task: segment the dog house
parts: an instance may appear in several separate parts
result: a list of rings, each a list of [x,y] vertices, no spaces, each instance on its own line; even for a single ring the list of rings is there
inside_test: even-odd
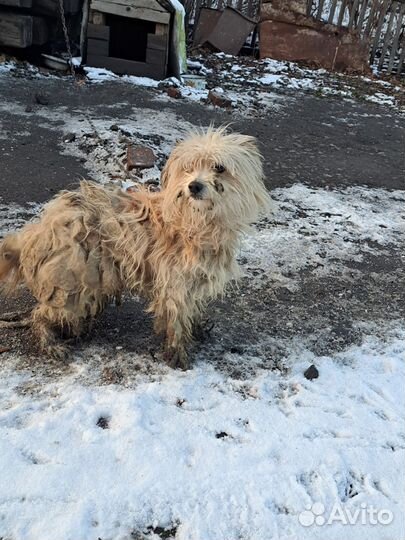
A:
[[[167,77],[169,68],[170,39],[175,17],[175,10],[170,0],[91,0],[90,6],[89,21],[87,28],[87,65],[109,69],[119,74],[127,74],[161,79]]]

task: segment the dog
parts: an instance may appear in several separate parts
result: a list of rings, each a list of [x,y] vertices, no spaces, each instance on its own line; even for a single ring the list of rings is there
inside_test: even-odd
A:
[[[269,203],[269,195],[264,185],[262,159],[253,137],[229,132],[224,128],[210,128],[192,133],[176,145],[163,169],[161,177],[161,191],[151,192],[142,186],[132,193],[107,188],[84,180],[77,191],[63,191],[46,205],[37,222],[28,224],[18,232],[7,236],[0,245],[0,278],[10,292],[23,282],[31,291],[38,302],[31,315],[30,322],[44,352],[57,357],[64,357],[68,351],[60,339],[60,332],[76,337],[89,329],[93,320],[111,300],[118,301],[124,291],[144,296],[148,302],[147,311],[154,315],[155,331],[165,334],[164,358],[171,367],[189,368],[187,346],[192,339],[195,328],[199,325],[208,302],[223,294],[226,284],[239,275],[236,256],[241,233],[245,232]]]

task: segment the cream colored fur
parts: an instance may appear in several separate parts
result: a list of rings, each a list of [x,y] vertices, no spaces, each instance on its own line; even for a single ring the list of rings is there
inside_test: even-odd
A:
[[[62,192],[46,206],[38,222],[26,225],[20,232],[6,237],[0,247],[0,278],[11,288],[24,281],[39,302],[31,318],[43,349],[53,354],[63,354],[65,350],[56,338],[55,329],[64,329],[72,335],[79,336],[112,298],[118,299],[124,290],[143,295],[149,300],[148,311],[154,314],[157,330],[166,333],[166,360],[173,366],[188,367],[186,346],[208,302],[223,293],[226,284],[239,274],[235,258],[239,237],[258,216],[259,210],[267,205],[269,199],[262,180],[262,160],[253,138],[238,134],[229,134],[223,129],[209,129],[191,135],[175,147],[162,172],[162,192],[152,193],[143,188],[131,194],[106,189],[89,182],[82,182],[78,190]],[[191,195],[190,183],[197,180],[202,190],[197,199]]]

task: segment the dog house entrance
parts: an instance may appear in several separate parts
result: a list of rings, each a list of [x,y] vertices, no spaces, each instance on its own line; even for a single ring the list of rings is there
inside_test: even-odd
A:
[[[113,15],[107,15],[107,24],[110,29],[109,52],[109,56],[129,60],[142,62],[146,62],[146,57],[148,34],[154,34],[156,26],[155,22],[146,21],[138,19],[134,19]]]

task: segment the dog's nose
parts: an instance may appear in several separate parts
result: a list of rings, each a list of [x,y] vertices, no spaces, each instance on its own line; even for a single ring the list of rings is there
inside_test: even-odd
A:
[[[200,182],[195,180],[196,181],[192,181],[189,185],[189,189],[192,195],[198,195],[204,189],[204,185]]]

